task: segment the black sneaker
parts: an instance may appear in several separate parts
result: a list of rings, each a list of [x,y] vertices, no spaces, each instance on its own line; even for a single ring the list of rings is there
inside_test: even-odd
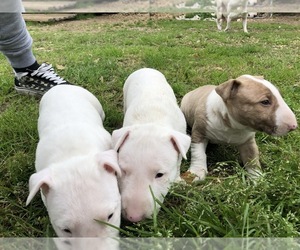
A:
[[[36,70],[32,70],[28,69],[24,72],[15,72],[15,87],[16,91],[22,94],[26,94],[38,96],[41,96],[51,88],[57,85],[62,84],[71,84],[55,73],[53,68],[51,64],[44,63]]]

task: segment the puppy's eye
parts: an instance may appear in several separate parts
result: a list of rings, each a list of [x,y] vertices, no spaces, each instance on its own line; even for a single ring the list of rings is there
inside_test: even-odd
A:
[[[157,173],[155,177],[156,178],[160,178],[165,174],[161,173]]]
[[[108,216],[108,220],[109,220],[113,217],[113,213],[112,213]]]
[[[67,228],[66,228],[62,230],[64,232],[70,234],[72,234],[71,230]]]
[[[263,106],[270,106],[271,104],[270,100],[267,99],[260,102]]]

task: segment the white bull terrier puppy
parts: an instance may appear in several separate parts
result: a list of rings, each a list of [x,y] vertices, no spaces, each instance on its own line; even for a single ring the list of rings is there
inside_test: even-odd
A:
[[[230,25],[231,21],[241,17],[243,25],[243,29],[245,33],[248,33],[247,26],[247,19],[248,11],[247,13],[248,0],[216,0],[216,14],[217,18],[216,20],[218,29],[222,31],[222,19],[226,19],[227,23],[226,27],[224,31],[227,31],[230,27]]]
[[[200,87],[186,94],[183,98],[181,104],[181,108],[186,118],[188,125],[191,129],[191,135],[192,139],[191,148],[191,164],[189,171],[197,176],[195,180],[203,180],[207,173],[207,158],[205,153],[208,142],[217,143],[229,143],[237,146],[243,163],[251,176],[256,177],[260,175],[259,151],[255,139],[255,131],[261,131],[270,135],[277,136],[283,135],[297,128],[297,122],[294,114],[284,101],[276,87],[266,80],[248,75],[244,75],[234,79],[230,80],[218,86],[208,85]]]
[[[38,123],[39,141],[36,152],[36,173],[30,176],[29,185],[30,192],[26,204],[28,205],[37,192],[41,190],[42,198],[47,209],[54,230],[59,237],[114,237],[118,235],[118,231],[109,226],[100,224],[97,220],[119,227],[121,214],[121,200],[116,176],[121,174],[117,159],[117,153],[111,149],[111,135],[103,127],[104,112],[100,103],[91,93],[81,87],[69,85],[61,85],[53,88],[44,95],[41,101]]]
[[[125,115],[123,124],[123,128],[114,131],[112,137],[115,150],[119,152],[119,162],[122,173],[122,177],[120,181],[120,187],[122,203],[122,213],[125,218],[133,222],[137,222],[145,218],[150,218],[155,210],[155,206],[159,208],[158,204],[155,204],[150,189],[151,188],[154,196],[162,202],[169,189],[172,182],[179,179],[181,161],[183,156],[186,160],[186,153],[189,148],[191,139],[186,133],[186,122],[184,116],[177,103],[173,90],[167,82],[165,76],[157,70],[147,68],[143,68],[132,73],[127,79],[124,86],[124,103]]]

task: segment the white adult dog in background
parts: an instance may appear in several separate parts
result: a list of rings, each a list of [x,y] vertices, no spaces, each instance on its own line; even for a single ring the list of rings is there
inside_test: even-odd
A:
[[[40,104],[40,112],[38,122],[39,141],[36,153],[36,173],[31,176],[29,182],[30,193],[26,203],[28,205],[36,193],[40,190],[54,230],[59,237],[114,237],[118,235],[118,231],[109,226],[100,224],[97,220],[106,222],[118,227],[120,226],[121,206],[121,200],[118,187],[116,174],[121,174],[117,161],[117,153],[111,149],[111,136],[103,127],[104,112],[100,103],[91,93],[80,87],[69,85],[61,85],[53,88],[44,95]],[[68,241],[69,246],[71,241]]]
[[[248,11],[247,13],[248,0],[216,0],[216,13],[217,19],[216,19],[218,30],[222,30],[222,22],[224,18],[228,22],[224,31],[226,31],[230,28],[230,24],[232,20],[234,20],[238,18],[242,18],[243,28],[244,32],[248,34],[247,25],[247,19]]]
[[[120,181],[120,188],[122,200],[122,212],[124,217],[130,221],[135,222],[151,217],[156,207],[160,207],[154,201],[150,189],[151,187],[154,196],[162,202],[169,189],[172,182],[179,178],[182,157],[186,159],[186,153],[189,148],[191,139],[186,134],[186,120],[178,105],[173,91],[163,74],[153,69],[145,68],[136,71],[129,76],[124,85],[124,103],[125,115],[123,124],[123,128],[114,131],[112,135],[114,146],[119,153],[119,162],[122,172],[122,177]]]

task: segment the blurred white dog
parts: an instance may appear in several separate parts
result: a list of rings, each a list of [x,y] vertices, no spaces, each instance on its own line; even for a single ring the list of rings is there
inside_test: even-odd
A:
[[[247,17],[248,13],[247,12],[248,0],[216,0],[216,14],[217,18],[216,20],[218,29],[222,31],[222,22],[224,18],[227,22],[227,24],[225,30],[226,31],[230,28],[230,24],[232,20],[234,20],[238,18],[242,18],[243,28],[244,32],[248,34],[247,25]]]
[[[55,86],[43,96],[40,105],[40,113],[38,123],[39,141],[36,153],[36,172],[30,177],[29,184],[30,193],[26,203],[28,205],[36,193],[40,190],[54,230],[59,237],[114,237],[118,235],[118,231],[112,227],[101,224],[96,220],[105,222],[120,227],[121,201],[116,176],[121,174],[117,161],[117,153],[111,149],[111,136],[103,127],[104,112],[100,103],[91,93],[80,87],[69,85]],[[64,241],[68,246],[72,241]]]

